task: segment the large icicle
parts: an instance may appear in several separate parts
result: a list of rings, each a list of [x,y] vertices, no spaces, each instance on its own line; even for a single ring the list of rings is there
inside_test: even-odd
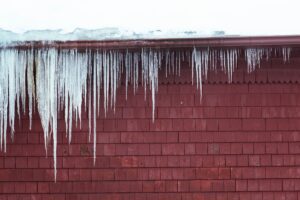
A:
[[[148,66],[149,72],[149,76],[150,86],[152,94],[152,120],[154,123],[155,113],[155,94],[157,93],[158,89],[158,68],[160,68],[158,58],[158,53],[159,52],[155,51],[153,53],[151,49],[149,52],[149,68]]]
[[[32,121],[33,109],[35,105],[35,90],[34,73],[34,65],[33,67],[34,61],[34,53],[33,49],[27,51],[27,72],[27,91],[28,97],[29,103],[28,101],[29,111],[29,120],[30,120],[29,128],[31,131],[32,125]]]
[[[196,82],[196,86],[200,91],[200,101],[202,98],[202,52],[197,50],[194,48],[192,55],[192,79],[194,79],[194,71],[195,69]]]
[[[57,49],[40,49],[37,54],[37,71],[36,76],[37,84],[36,82],[37,89],[37,93],[38,111],[40,116],[43,129],[44,133],[44,138],[46,153],[47,151],[47,145],[49,142],[49,139],[51,132],[53,136],[53,147],[54,169],[54,176],[56,181],[56,163],[57,135],[57,108],[58,110],[57,103],[58,98],[57,95],[57,75],[56,77],[57,69]]]
[[[97,87],[96,89],[97,83],[97,65],[94,64],[93,67],[93,98],[93,153],[94,163],[95,165],[96,157],[96,140],[97,142],[96,133],[96,120],[97,114],[96,116],[97,110],[97,104],[96,100],[97,94]]]
[[[92,68],[90,60],[90,56],[88,56],[88,62],[89,64],[87,65],[88,71],[88,134],[89,132],[88,137],[90,143],[90,141],[92,130],[92,80],[93,82],[92,77]],[[89,54],[87,55],[90,55],[90,51]]]
[[[141,58],[142,56],[142,75],[144,87],[145,97],[146,98],[147,85],[149,84],[150,92],[151,90],[152,102],[152,117],[154,123],[155,113],[155,94],[157,93],[158,89],[158,70],[160,67],[160,63],[158,59],[159,57],[159,51],[150,49],[144,49],[143,48]]]
[[[0,143],[1,151],[3,148],[5,153],[6,151],[6,145],[7,131],[8,115],[8,111],[9,91],[9,83],[8,79],[9,75],[9,69],[10,65],[9,62],[11,62],[12,57],[11,52],[12,54],[12,50],[0,49],[0,118]]]
[[[5,51],[6,55],[4,55],[5,57],[5,62],[6,66],[8,69],[8,92],[9,96],[8,96],[9,124],[11,131],[11,136],[13,139],[14,133],[15,110],[16,100],[16,93],[17,95],[16,86],[16,63],[15,63],[17,60],[17,50],[13,49],[9,49],[11,50]]]

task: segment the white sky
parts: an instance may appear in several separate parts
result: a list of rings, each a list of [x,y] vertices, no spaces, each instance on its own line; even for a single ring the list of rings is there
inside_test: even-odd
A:
[[[90,29],[94,29],[108,27],[118,27],[137,31],[161,29],[162,30],[191,30],[206,31],[223,30],[228,34],[255,35],[271,35],[294,34],[300,34],[300,25],[297,21],[300,19],[299,4],[299,0],[202,0],[111,0],[101,1],[103,0],[0,0],[0,28],[11,30],[17,32],[21,32],[32,29],[62,29],[67,32],[73,31],[76,27]]]

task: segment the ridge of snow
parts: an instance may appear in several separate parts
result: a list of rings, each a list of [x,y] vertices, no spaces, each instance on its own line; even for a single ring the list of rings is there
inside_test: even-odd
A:
[[[18,33],[6,30],[0,28],[0,43],[20,42],[31,41],[64,41],[87,40],[98,40],[121,39],[143,39],[166,38],[185,38],[206,37],[225,36],[225,31],[215,31],[209,32],[189,30],[184,31],[178,30],[162,30],[140,31],[140,32],[128,30],[117,28],[111,27],[113,28],[90,29],[86,29],[78,28],[71,32],[65,32],[61,29],[51,30],[30,30],[22,33]]]

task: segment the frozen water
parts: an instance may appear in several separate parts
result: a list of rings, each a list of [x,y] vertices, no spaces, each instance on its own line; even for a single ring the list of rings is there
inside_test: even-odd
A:
[[[56,160],[57,138],[57,109],[58,111],[57,102],[58,98],[57,97],[57,78],[56,74],[58,65],[57,64],[58,59],[57,58],[57,49],[48,49],[44,50],[38,50],[37,57],[36,77],[37,83],[36,82],[37,94],[38,111],[39,113],[44,133],[45,147],[47,153],[47,145],[50,140],[51,133],[53,137],[53,151],[54,165],[54,169],[55,181],[56,179]]]
[[[282,50],[282,54],[284,63],[289,62],[291,52],[291,48],[287,47],[283,47]]]
[[[97,128],[97,119],[103,111],[105,117],[109,110],[115,111],[116,106],[117,90],[123,80],[121,76],[124,74],[125,88],[127,98],[129,85],[133,87],[134,95],[137,91],[140,81],[144,88],[145,99],[148,91],[151,95],[152,113],[153,123],[155,118],[155,112],[156,95],[158,91],[158,78],[160,70],[165,70],[164,76],[180,76],[182,62],[187,61],[191,64],[192,82],[196,81],[196,85],[202,99],[202,84],[208,77],[208,72],[220,70],[227,74],[228,83],[232,81],[234,72],[237,67],[237,61],[240,56],[240,49],[234,48],[227,48],[219,49],[198,47],[184,50],[164,49],[144,48],[132,50],[77,49],[33,48],[21,49],[2,47],[0,51],[0,148],[6,151],[7,132],[9,128],[11,137],[14,137],[15,118],[20,116],[28,109],[30,122],[29,129],[32,125],[32,116],[36,105],[43,129],[46,154],[48,145],[53,140],[54,175],[56,179],[57,152],[57,125],[59,113],[64,112],[64,119],[66,127],[66,137],[71,144],[73,125],[79,123],[81,129],[82,108],[84,107],[88,115],[89,139],[93,138],[93,151],[94,163],[96,158]],[[290,58],[291,48],[287,47],[280,48],[246,48],[244,52],[247,69],[249,73],[260,67],[262,59],[268,59],[272,56],[281,56],[284,62],[288,62]]]
[[[238,49],[232,48],[224,50],[223,49],[217,50],[212,50],[208,48],[204,49],[203,48],[199,49],[195,48],[194,49],[192,53],[192,85],[194,80],[194,75],[196,78],[196,85],[198,90],[199,88],[200,92],[200,101],[202,97],[202,87],[203,77],[205,81],[206,80],[208,76],[208,70],[216,71],[217,69],[217,63],[218,61],[222,71],[224,71],[227,75],[229,84],[231,81],[232,83],[232,76],[234,71],[237,67],[237,61],[239,53]]]
[[[261,62],[262,59],[265,54],[265,52],[263,48],[247,48],[245,51],[245,55],[247,63],[247,69],[248,73],[249,73],[253,72],[256,68],[256,67],[260,68]],[[269,55],[267,53],[267,59]]]
[[[96,101],[97,95],[97,65],[94,64],[93,67],[93,153],[94,163],[95,165],[96,157],[96,139],[97,141],[96,134],[96,123],[97,103],[97,99]]]
[[[291,52],[291,48],[289,47],[283,47],[281,48],[246,48],[245,53],[245,57],[247,64],[247,69],[248,73],[252,72],[258,67],[259,69],[261,65],[261,61],[265,58],[266,60],[270,60],[269,59],[273,53],[275,57],[281,55],[283,59],[284,64],[285,63],[289,62]]]

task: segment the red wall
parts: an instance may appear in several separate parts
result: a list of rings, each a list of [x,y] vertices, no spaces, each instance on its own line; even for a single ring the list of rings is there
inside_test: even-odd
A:
[[[83,121],[83,130],[74,129],[72,142],[69,146],[65,137],[63,116],[59,123],[58,168],[57,182],[54,183],[51,150],[51,144],[48,151],[49,157],[45,157],[42,129],[39,120],[35,118],[32,131],[28,132],[28,118],[22,119],[16,130],[14,143],[9,142],[6,154],[0,152],[0,199],[116,199],[183,199],[223,199],[258,199],[278,199],[293,200],[300,199],[300,85],[283,83],[260,83],[208,84],[204,85],[203,100],[200,104],[198,91],[189,83],[161,84],[157,98],[155,123],[151,119],[151,106],[150,97],[145,103],[143,93],[130,97],[125,101],[124,88],[119,92],[116,113],[110,113],[107,119],[102,118],[97,120],[98,137],[96,166],[93,166],[92,147],[87,138],[88,125],[86,115]]]

